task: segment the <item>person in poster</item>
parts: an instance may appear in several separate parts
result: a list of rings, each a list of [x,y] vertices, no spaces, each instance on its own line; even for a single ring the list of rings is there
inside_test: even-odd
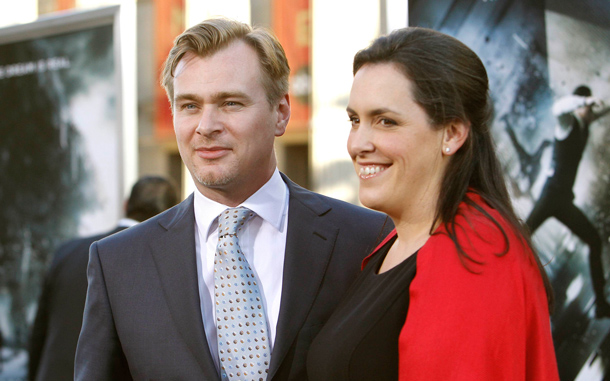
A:
[[[599,233],[587,217],[574,203],[574,196],[573,189],[579,165],[589,137],[589,128],[592,123],[609,112],[610,108],[600,100],[593,97],[591,90],[588,86],[582,85],[577,87],[571,95],[560,98],[553,106],[553,113],[557,118],[558,123],[555,129],[552,172],[547,179],[540,196],[526,222],[533,235],[543,222],[553,216],[569,229],[589,246],[589,264],[590,274],[596,298],[596,318],[610,317],[610,305],[607,301],[604,293],[605,279],[601,255],[602,251],[602,240]]]

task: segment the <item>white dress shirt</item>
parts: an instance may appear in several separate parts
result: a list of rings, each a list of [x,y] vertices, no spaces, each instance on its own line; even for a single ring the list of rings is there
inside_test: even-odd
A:
[[[287,231],[289,194],[287,186],[276,169],[267,183],[240,205],[251,210],[257,214],[248,221],[238,235],[240,246],[253,271],[259,280],[269,327],[271,349],[273,349],[280,307]],[[202,317],[209,347],[217,369],[220,370],[217,346],[217,330],[215,322],[214,293],[214,259],[218,238],[218,215],[229,207],[204,197],[199,191],[194,191],[195,235],[198,281]]]

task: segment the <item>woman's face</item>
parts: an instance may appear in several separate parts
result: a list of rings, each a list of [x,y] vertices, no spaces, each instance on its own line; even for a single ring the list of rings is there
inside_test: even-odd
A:
[[[412,95],[412,82],[391,63],[364,65],[354,76],[347,112],[352,125],[347,146],[360,182],[359,197],[363,205],[386,213],[393,217],[399,217],[411,208],[423,208],[427,205],[435,205],[440,187],[442,175],[446,164],[442,153],[443,146],[444,128],[435,128],[429,123],[427,115],[423,108],[414,102]]]

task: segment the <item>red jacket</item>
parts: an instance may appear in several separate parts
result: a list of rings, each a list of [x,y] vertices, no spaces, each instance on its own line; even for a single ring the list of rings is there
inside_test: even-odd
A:
[[[496,255],[504,251],[504,238],[499,229],[487,218],[473,208],[462,202],[456,217],[456,231],[459,241],[467,254],[483,264],[466,261],[471,271],[467,270],[461,262],[454,244],[442,224],[417,253],[416,275],[410,286],[410,304],[405,324],[399,337],[399,379],[411,381],[482,380],[559,380],[551,333],[546,294],[540,274],[531,252],[517,237],[503,218],[477,195],[469,193],[469,197],[500,222],[509,239],[510,249],[505,255]],[[371,255],[396,234],[394,230]]]

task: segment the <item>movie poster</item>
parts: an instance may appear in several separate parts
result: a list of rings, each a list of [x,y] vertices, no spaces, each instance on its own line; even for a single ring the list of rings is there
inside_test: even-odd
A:
[[[553,285],[556,299],[555,310],[551,318],[553,335],[561,380],[601,380],[610,374],[610,313],[607,292],[610,244],[610,109],[610,2],[601,0],[587,0],[576,2],[568,0],[439,0],[435,1],[409,0],[409,25],[433,28],[456,37],[468,45],[481,57],[488,71],[495,113],[492,131],[505,172],[508,186],[518,213],[533,231],[533,239]]]
[[[0,29],[0,176],[0,347],[0,380],[25,380],[27,361],[27,342],[43,277],[54,251],[60,243],[70,238],[109,230],[118,220],[122,205],[121,128],[117,103],[119,98],[115,66],[113,24],[90,27],[54,35],[62,24],[60,18],[40,36],[14,39],[7,43],[3,36],[7,30]]]

